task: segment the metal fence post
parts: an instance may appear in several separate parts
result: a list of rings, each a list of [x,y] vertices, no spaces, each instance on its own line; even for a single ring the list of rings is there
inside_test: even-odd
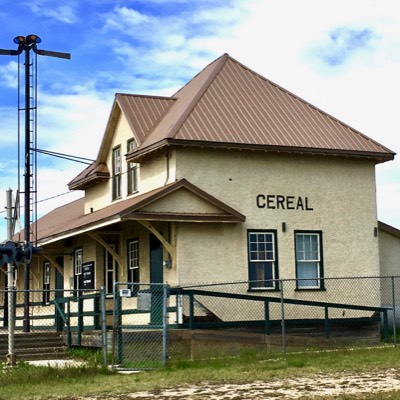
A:
[[[120,294],[119,296],[118,288],[118,284],[116,281],[114,289],[116,301],[116,318],[114,322],[116,324],[115,329],[116,327],[117,339],[117,364],[121,364],[123,360],[123,344],[122,321],[122,300]]]
[[[270,335],[270,318],[269,307],[269,303],[268,301],[264,301],[264,320],[265,318],[264,325],[264,331],[265,335]]]
[[[67,331],[67,348],[70,349],[72,344],[71,325],[71,313],[70,302],[70,298],[68,298],[67,305],[66,327]]]
[[[12,282],[8,284],[8,294],[7,292],[8,298],[8,343],[7,366],[16,366],[16,356],[14,351],[15,335],[15,289]]]
[[[189,329],[192,330],[194,329],[194,295],[193,293],[189,293]]]
[[[106,366],[108,365],[108,361],[107,340],[107,335],[106,314],[106,295],[105,288],[103,285],[100,290],[100,300],[101,320],[102,342],[103,363],[105,367]]]
[[[392,302],[393,322],[393,336],[394,346],[397,347],[397,341],[396,322],[396,307],[395,288],[395,283],[394,276],[391,276],[392,290]]]
[[[285,328],[285,321],[284,302],[284,282],[285,281],[281,280],[281,318],[282,338],[282,351],[285,355],[286,353],[286,347]]]
[[[168,300],[169,288],[168,284],[164,284],[166,285],[163,285],[163,319],[162,340],[162,363],[164,367],[166,366],[168,350],[168,342],[167,338],[168,332],[168,308],[167,310]]]
[[[7,265],[7,283],[8,289],[7,293],[8,299],[8,344],[7,365],[12,366],[16,366],[16,357],[14,353],[14,345],[15,337],[14,339],[15,319],[15,304],[14,271],[13,264],[9,263]],[[7,234],[8,240],[12,240],[13,235],[12,228],[13,223],[12,208],[12,190],[8,189],[6,193],[7,203]]]
[[[77,336],[77,345],[80,346],[81,346],[82,334],[84,328],[83,325],[83,300],[81,296],[79,295],[77,299],[78,303],[78,316],[77,321],[78,319]]]

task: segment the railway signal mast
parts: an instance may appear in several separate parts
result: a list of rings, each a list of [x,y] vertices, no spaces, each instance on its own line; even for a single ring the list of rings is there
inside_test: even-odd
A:
[[[16,36],[13,41],[18,46],[17,50],[10,50],[0,49],[0,55],[20,56],[23,52],[25,56],[24,93],[24,108],[18,107],[18,112],[24,111],[24,125],[25,137],[24,158],[25,162],[24,169],[24,246],[27,253],[32,249],[31,232],[31,224],[36,219],[36,215],[32,218],[33,208],[36,209],[36,189],[37,185],[36,178],[36,125],[37,105],[36,82],[36,61],[37,57],[35,57],[35,65],[30,59],[31,50],[37,55],[47,56],[66,59],[70,59],[71,55],[67,53],[38,49],[37,45],[42,42],[41,38],[33,34],[25,36]],[[24,311],[23,328],[24,332],[30,332],[29,303],[29,276],[30,258],[25,258],[24,271]],[[13,273],[13,264],[8,262],[8,286],[12,285]],[[31,82],[35,81],[35,87]]]

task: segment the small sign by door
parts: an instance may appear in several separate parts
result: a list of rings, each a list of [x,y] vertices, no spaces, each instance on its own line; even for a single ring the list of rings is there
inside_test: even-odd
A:
[[[82,264],[82,276],[83,284],[82,288],[85,290],[93,290],[94,288],[94,261],[89,261],[91,262],[86,262]]]

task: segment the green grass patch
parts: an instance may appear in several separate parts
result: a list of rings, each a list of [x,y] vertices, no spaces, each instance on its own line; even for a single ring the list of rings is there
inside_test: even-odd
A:
[[[158,391],[164,388],[194,384],[248,383],[259,380],[263,381],[338,372],[367,372],[388,368],[400,368],[400,351],[396,348],[377,348],[368,350],[357,350],[293,353],[274,355],[267,359],[261,359],[258,353],[246,350],[236,357],[199,361],[189,361],[169,362],[165,368],[128,375],[122,375],[104,368],[100,364],[90,361],[83,366],[62,368],[36,367],[20,362],[16,368],[7,368],[3,365],[0,366],[0,400],[33,399],[39,400],[56,399],[68,399],[80,396],[101,395],[106,399],[108,394],[116,395],[144,390]],[[75,352],[76,358],[91,360],[94,355],[86,352],[82,354]],[[387,394],[393,397],[381,397],[396,399],[398,395],[394,392]],[[349,397],[350,400],[358,397]]]

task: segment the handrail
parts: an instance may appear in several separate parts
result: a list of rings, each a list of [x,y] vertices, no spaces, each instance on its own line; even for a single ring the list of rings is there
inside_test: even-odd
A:
[[[376,312],[383,313],[384,340],[387,340],[388,336],[388,311],[394,309],[391,307],[385,307],[369,306],[341,303],[337,303],[316,301],[265,296],[260,295],[260,296],[245,294],[240,294],[210,291],[198,289],[170,288],[170,295],[185,295],[189,296],[189,329],[194,329],[195,324],[194,315],[194,296],[199,295],[213,297],[238,299],[262,302],[265,304],[265,334],[270,335],[269,303],[279,303],[299,305],[324,308],[325,331],[326,337],[329,337],[330,332],[329,323],[329,317],[328,308],[335,308]]]

